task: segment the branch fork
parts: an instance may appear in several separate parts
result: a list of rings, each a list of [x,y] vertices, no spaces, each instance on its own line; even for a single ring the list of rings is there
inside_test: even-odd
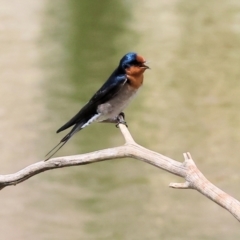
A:
[[[240,202],[218,188],[206,179],[206,178],[197,167],[192,158],[189,152],[183,154],[184,158],[184,162],[182,163],[141,146],[135,142],[128,129],[124,124],[119,124],[119,128],[125,140],[125,144],[118,147],[106,149],[85,154],[70,156],[53,158],[47,161],[41,161],[28,166],[21,170],[15,173],[6,175],[0,175],[0,190],[7,186],[18,184],[33,176],[45,171],[65,167],[83,165],[102,161],[128,157],[140,160],[178,176],[184,178],[185,182],[181,183],[170,183],[169,187],[177,189],[195,189],[206,197],[218,204],[230,213],[240,222]]]

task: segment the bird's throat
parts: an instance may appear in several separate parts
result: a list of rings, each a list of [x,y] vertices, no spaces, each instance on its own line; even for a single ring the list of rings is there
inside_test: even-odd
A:
[[[135,75],[129,75],[127,74],[128,83],[132,88],[136,89],[140,88],[143,83],[144,76],[143,74]]]

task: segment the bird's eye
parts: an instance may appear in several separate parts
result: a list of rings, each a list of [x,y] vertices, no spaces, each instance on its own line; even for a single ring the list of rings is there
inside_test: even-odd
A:
[[[138,67],[142,67],[142,63],[139,62],[135,65]]]
[[[141,66],[141,63],[140,63],[136,61],[132,62],[132,65],[139,67]]]

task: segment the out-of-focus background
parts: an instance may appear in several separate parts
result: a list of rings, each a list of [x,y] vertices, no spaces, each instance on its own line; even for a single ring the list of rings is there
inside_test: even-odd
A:
[[[60,0],[56,1],[46,0],[39,1],[25,0],[2,0],[0,7],[0,157],[0,174],[13,173],[32,163],[43,160],[44,156],[67,132],[56,135],[55,131],[78,111],[102,84],[114,69],[123,55],[130,51],[136,51],[150,61],[151,70],[146,72],[144,85],[134,102],[127,108],[126,115],[131,133],[139,144],[182,162],[182,152],[190,151],[199,168],[211,182],[240,200],[240,2],[236,0],[204,0],[200,1],[184,0],[94,1]],[[42,173],[16,186],[3,189],[0,194],[0,239],[22,240],[109,239],[125,240],[154,239],[218,239],[240,239],[239,223],[228,212],[193,190],[174,190],[167,187],[170,182],[183,182],[180,178],[133,159],[122,159],[77,167],[60,169]],[[124,142],[119,130],[109,124],[95,124],[76,135],[56,156],[73,155],[120,145]]]

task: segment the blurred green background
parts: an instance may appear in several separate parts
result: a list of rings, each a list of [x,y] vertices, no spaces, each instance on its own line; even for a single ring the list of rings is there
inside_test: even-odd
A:
[[[2,0],[0,8],[0,77],[1,81],[0,94],[0,144],[1,174],[13,173],[32,163],[42,160],[47,152],[63,137],[66,132],[56,135],[55,131],[81,108],[104,82],[114,69],[123,55],[130,51],[136,51],[150,61],[151,71],[146,71],[144,85],[134,102],[125,110],[130,131],[137,142],[148,148],[183,162],[182,152],[190,151],[199,168],[211,182],[240,200],[239,181],[240,162],[239,158],[240,128],[240,2],[236,0],[227,1],[219,0],[204,0],[200,1],[184,0],[114,1],[108,0],[100,1],[76,0],[62,1]],[[167,187],[170,182],[182,182],[182,179],[146,164],[132,159],[122,159],[83,166],[56,170],[42,173],[15,187],[7,187],[1,191],[0,204],[0,239],[36,240],[95,239],[137,240],[142,239],[185,239],[240,239],[239,224],[236,219],[223,209],[193,190],[174,190]],[[74,137],[56,156],[72,155],[120,145],[124,142],[119,130],[109,124],[94,124]]]

